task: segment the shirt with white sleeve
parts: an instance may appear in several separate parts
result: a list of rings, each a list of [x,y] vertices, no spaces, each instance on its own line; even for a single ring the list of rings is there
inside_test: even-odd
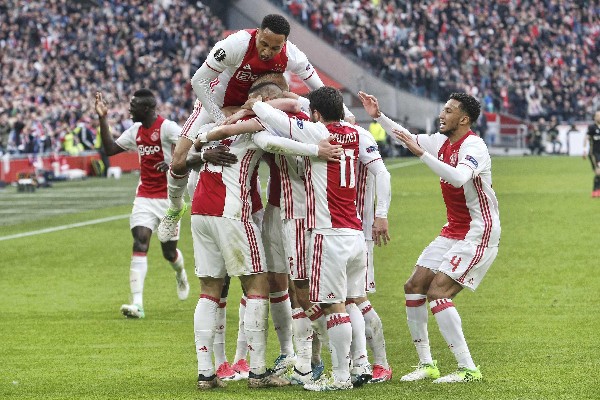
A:
[[[202,103],[208,110],[215,121],[220,122],[225,118],[219,107],[243,105],[248,97],[248,92],[252,84],[262,74],[270,72],[280,72],[289,71],[300,77],[311,90],[321,87],[323,83],[303,52],[298,49],[292,42],[286,41],[282,50],[273,59],[266,61],[260,59],[256,44],[257,29],[239,31],[216,43],[202,66],[196,71],[191,81],[195,93]]]
[[[160,171],[155,168],[156,164],[163,161],[168,165],[171,164],[172,154],[182,129],[176,122],[157,116],[155,122],[148,128],[143,127],[142,123],[136,123],[122,133],[120,137],[116,139],[115,143],[125,150],[137,151],[139,156],[140,164],[140,178],[135,197],[156,198],[164,199],[168,197],[166,173]]]
[[[440,178],[440,184],[447,212],[447,222],[439,235],[453,239],[465,240],[484,247],[497,247],[499,243],[501,230],[497,197],[492,187],[491,160],[487,147],[482,139],[470,131],[455,143],[451,144],[446,136],[438,132],[432,135],[413,135],[418,145],[426,151],[421,158]],[[402,130],[403,128],[382,114],[377,120],[389,133],[393,127]]]

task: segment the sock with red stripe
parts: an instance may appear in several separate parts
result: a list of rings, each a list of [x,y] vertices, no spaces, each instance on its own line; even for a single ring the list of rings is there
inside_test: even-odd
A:
[[[263,374],[266,370],[265,355],[267,338],[268,316],[268,300],[266,297],[254,296],[248,296],[244,321],[244,325],[250,358],[250,371],[255,374]]]
[[[194,330],[196,349],[198,364],[198,373],[206,377],[212,376],[215,372],[212,359],[214,338],[216,323],[216,313],[218,306],[218,299],[202,295],[198,301],[194,314]]]
[[[289,297],[288,290],[277,292],[273,292],[269,293],[270,303],[270,311],[274,329],[277,334],[280,345],[280,354],[290,355],[294,354],[294,351],[292,339],[292,314],[291,303]]]
[[[428,315],[425,294],[405,294],[407,319],[409,330],[421,363],[426,364],[432,364],[433,362],[429,342],[427,325]]]
[[[352,339],[352,329],[350,321],[350,316],[346,313],[332,313],[327,316],[327,330],[330,342],[330,349],[333,375],[335,380],[345,382],[350,378],[349,359],[350,347]]]
[[[295,366],[299,372],[305,374],[311,370],[311,364],[313,332],[310,319],[306,315],[302,308],[297,308],[292,311],[292,316],[293,336],[297,359]]]
[[[327,325],[323,310],[319,305],[315,304],[305,311],[305,313],[310,320],[314,332],[319,338],[320,343],[323,344],[329,345],[329,339],[327,331]]]
[[[246,304],[247,300],[246,296],[242,296],[239,307],[238,314],[239,320],[238,327],[238,331],[236,352],[234,360],[234,363],[236,363],[240,360],[246,358],[248,352],[246,339],[244,327],[244,321],[246,309]]]
[[[444,298],[436,300],[430,302],[430,308],[437,321],[440,331],[450,349],[453,353],[457,361],[459,367],[466,367],[470,369],[475,369],[476,367],[473,361],[464,336],[461,319],[456,309],[453,304],[451,299]]]
[[[184,195],[188,179],[188,174],[183,175],[179,175],[175,174],[170,169],[167,175],[168,193],[170,203],[170,207],[174,210],[181,210],[183,207],[184,199]],[[193,198],[193,192],[189,195]]]
[[[385,369],[389,369],[386,352],[386,347],[381,319],[372,306],[369,300],[367,300],[357,306],[360,309],[365,322],[365,333],[367,345],[371,350],[373,354],[373,365],[382,365]]]
[[[131,259],[130,268],[130,288],[132,299],[132,303],[137,305],[143,308],[143,293],[144,283],[148,267],[146,252],[134,252]]]
[[[221,298],[219,304],[218,308],[216,312],[216,320],[215,331],[214,344],[213,351],[214,349],[215,366],[219,366],[223,363],[227,361],[225,350],[226,321],[226,310],[227,298]]]
[[[351,302],[346,304],[345,308],[351,320],[352,336],[351,349],[350,349],[354,365],[359,366],[368,363],[366,344],[365,326],[365,322],[362,314],[355,303]]]

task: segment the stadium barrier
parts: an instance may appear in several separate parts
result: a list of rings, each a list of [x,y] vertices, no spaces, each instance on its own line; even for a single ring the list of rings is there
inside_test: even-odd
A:
[[[95,175],[92,165],[92,161],[100,159],[99,153],[94,152],[85,152],[77,156],[56,155],[48,154],[40,156],[3,156],[3,160],[0,163],[0,180],[9,183],[16,182],[20,176],[35,174],[41,170],[60,172],[71,170],[80,170],[84,172],[86,176]],[[110,157],[110,167],[119,167],[122,172],[130,172],[134,170],[139,170],[139,158],[137,152],[124,152]]]

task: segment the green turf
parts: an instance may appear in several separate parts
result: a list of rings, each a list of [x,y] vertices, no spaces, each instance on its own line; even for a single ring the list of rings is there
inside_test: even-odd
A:
[[[450,399],[600,399],[599,342],[600,320],[594,313],[600,308],[600,281],[595,270],[600,260],[597,239],[600,200],[590,198],[592,175],[588,163],[578,158],[556,157],[494,158],[494,187],[498,195],[503,229],[499,256],[476,293],[461,293],[455,301],[473,357],[483,370],[484,382],[460,385],[434,385],[428,382],[402,383],[398,379],[418,361],[407,330],[402,286],[421,250],[437,235],[446,217],[436,177],[422,164],[392,169],[393,197],[389,223],[393,242],[375,252],[378,292],[370,299],[384,322],[389,360],[394,369],[393,382],[370,386],[347,393],[316,394],[293,388],[249,391],[243,382],[232,383],[225,389],[203,394],[195,391],[196,365],[193,338],[193,315],[199,283],[193,281],[191,298],[183,302],[177,300],[173,273],[161,256],[157,239],[152,240],[145,290],[146,319],[137,321],[122,319],[117,309],[129,298],[128,273],[131,243],[127,217],[104,223],[3,241],[8,235],[128,213],[137,178],[125,175],[120,181],[95,179],[63,184],[31,194],[16,194],[16,189],[8,188],[0,193],[3,216],[0,229],[0,398],[61,399],[249,399],[313,399],[322,398],[395,399],[399,398]],[[442,374],[454,370],[454,361],[432,318],[429,327],[434,357],[438,359]],[[228,357],[233,358],[237,328],[237,305],[240,293],[239,285],[233,281],[228,308]],[[193,264],[188,216],[184,219],[181,244],[188,272],[192,276]],[[268,360],[276,358],[276,336],[270,331]],[[41,194],[64,194],[64,199],[49,207],[48,200]],[[11,223],[4,216],[18,215]],[[65,211],[88,210],[62,215]],[[41,212],[48,207],[52,213]]]

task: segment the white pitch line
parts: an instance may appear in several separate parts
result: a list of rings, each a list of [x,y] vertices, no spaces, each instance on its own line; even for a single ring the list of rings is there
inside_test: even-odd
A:
[[[121,215],[109,217],[82,222],[65,225],[49,228],[44,229],[5,236],[0,237],[0,241],[15,239],[24,237],[37,235],[47,233],[79,227],[102,223],[112,221],[129,217],[129,213],[124,215]]]
[[[414,160],[403,163],[393,164],[389,166],[386,166],[388,170],[406,167],[414,165],[421,163],[421,160],[419,159],[415,160]]]

